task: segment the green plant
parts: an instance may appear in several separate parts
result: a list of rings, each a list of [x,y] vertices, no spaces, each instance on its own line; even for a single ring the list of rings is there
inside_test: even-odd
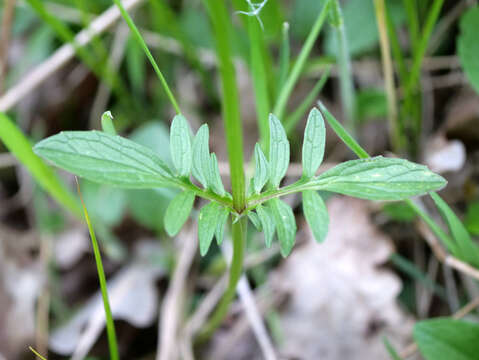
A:
[[[245,184],[241,127],[238,94],[230,44],[231,30],[225,5],[221,2],[204,0],[214,29],[223,93],[222,105],[231,174],[232,194],[226,191],[220,177],[216,155],[209,152],[209,130],[206,124],[200,127],[194,138],[174,96],[154,59],[133,22],[118,0],[114,0],[153,66],[177,114],[171,123],[170,140],[173,168],[169,167],[156,153],[147,148],[115,134],[109,114],[105,114],[102,122],[105,132],[85,131],[63,132],[41,141],[34,148],[35,153],[61,168],[92,181],[125,188],[143,189],[162,187],[170,187],[182,190],[168,207],[165,218],[165,228],[170,235],[176,235],[189,216],[196,196],[209,201],[201,210],[198,219],[200,253],[205,256],[215,236],[218,243],[222,243],[225,225],[230,218],[233,247],[233,257],[228,288],[221,302],[200,335],[205,340],[221,322],[234,296],[237,282],[242,272],[242,268],[247,218],[265,233],[266,246],[270,245],[276,232],[283,257],[290,253],[295,243],[296,223],[292,208],[279,198],[286,195],[302,192],[305,217],[317,240],[322,242],[326,233],[329,220],[324,202],[316,191],[323,190],[371,200],[400,200],[441,188],[447,182],[441,177],[431,172],[425,167],[406,160],[378,157],[344,162],[316,177],[316,173],[323,159],[325,142],[325,129],[323,117],[317,109],[311,109],[305,131],[302,156],[303,175],[297,182],[284,187],[279,186],[287,171],[290,159],[290,146],[281,121],[272,113],[268,119],[258,119],[260,123],[267,121],[268,139],[266,149],[257,144],[255,148],[256,170],[247,190]],[[280,92],[275,108],[276,113],[283,114],[289,96],[326,16],[330,2],[327,0],[293,69]],[[257,89],[259,98],[265,101],[264,90]],[[258,55],[253,53],[253,66],[258,66]],[[259,34],[251,28],[250,35],[253,39]],[[194,184],[191,180],[193,176],[201,186]],[[324,107],[323,114],[331,116]]]
[[[301,192],[303,196],[303,207],[306,218],[317,240],[322,242],[326,232],[328,221],[326,208],[317,190],[329,191],[370,200],[401,200],[441,188],[447,182],[441,177],[431,172],[424,166],[400,159],[377,157],[347,161],[317,176],[316,172],[323,159],[325,140],[324,120],[319,110],[313,109],[309,115],[304,137],[302,158],[303,175],[296,183],[283,187],[279,187],[289,165],[289,143],[280,121],[273,114],[269,116],[270,138],[269,157],[265,155],[258,143],[255,148],[256,171],[250,183],[244,205],[238,207],[234,194],[227,192],[220,178],[215,154],[210,154],[208,143],[208,126],[203,124],[191,142],[189,126],[184,116],[176,115],[171,126],[171,154],[175,169],[170,168],[153,151],[120,136],[98,131],[83,131],[63,132],[39,142],[34,148],[34,152],[59,167],[79,176],[93,181],[125,188],[175,187],[183,191],[171,203],[167,211],[165,227],[170,235],[176,235],[188,217],[195,197],[204,198],[210,202],[201,209],[198,219],[200,250],[202,256],[206,254],[214,237],[221,243],[226,222],[231,217],[234,231],[238,231],[238,236],[244,233],[245,220],[253,211],[259,220],[255,225],[264,231],[267,245],[271,244],[272,236],[276,232],[283,257],[287,256],[294,246],[296,229],[294,214],[290,206],[279,198],[286,195]],[[202,186],[197,186],[190,180],[193,176]]]

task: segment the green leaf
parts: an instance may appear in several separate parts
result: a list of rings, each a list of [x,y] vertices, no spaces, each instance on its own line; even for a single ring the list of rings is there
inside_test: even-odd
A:
[[[170,148],[172,160],[175,167],[181,177],[189,177],[191,171],[192,161],[192,153],[190,135],[190,129],[186,119],[183,115],[176,115],[172,122],[170,132]]]
[[[274,188],[278,188],[280,183],[286,172],[289,164],[290,156],[290,146],[284,129],[278,118],[271,113],[269,118],[270,136],[270,149],[269,154],[270,164],[270,182]]]
[[[262,227],[258,214],[253,211],[248,211],[247,215],[249,219],[254,226],[259,232],[262,231]]]
[[[164,228],[164,216],[169,205],[174,198],[179,192],[175,189],[156,188],[154,189],[141,189],[129,190],[126,192],[128,201],[129,213],[134,220],[140,224],[156,232],[162,231]]]
[[[26,167],[40,186],[44,189],[59,203],[78,217],[81,217],[82,211],[74,195],[69,191],[65,185],[50,167],[49,167],[32,151],[32,147],[30,142],[16,125],[4,114],[0,112],[0,138],[13,155]]]
[[[392,360],[402,360],[398,353],[397,352],[385,336],[383,339],[383,341],[385,346]]]
[[[358,120],[361,122],[365,122],[369,120],[376,119],[383,119],[387,118],[388,111],[387,98],[385,92],[381,90],[371,89],[366,89],[357,93],[356,100],[356,105]]]
[[[217,195],[223,196],[225,193],[224,185],[223,185],[219,170],[217,159],[215,153],[211,153],[210,160],[211,162],[210,167],[209,182],[208,180],[209,186]]]
[[[111,135],[117,135],[116,130],[113,124],[113,117],[110,111],[107,111],[102,114],[101,121],[102,130],[107,133]]]
[[[255,164],[255,172],[253,180],[254,188],[254,193],[259,194],[267,182],[269,178],[269,165],[265,155],[261,149],[261,146],[257,143],[255,146],[254,154]]]
[[[103,223],[108,226],[115,226],[122,220],[127,206],[127,196],[125,191],[105,185],[100,184],[88,181],[82,181],[81,186],[84,200],[89,212],[96,223],[100,220]],[[95,227],[99,227],[97,223]]]
[[[457,244],[461,255],[461,259],[476,266],[479,266],[479,248],[472,240],[466,228],[448,205],[440,196],[431,191],[430,195],[438,208],[444,220],[447,224],[450,232]]]
[[[266,247],[270,247],[271,246],[273,238],[275,231],[275,225],[272,214],[268,207],[263,207],[261,204],[257,206],[256,211],[263,230]]]
[[[303,144],[302,157],[303,175],[307,178],[313,177],[318,169],[323,160],[325,147],[325,127],[323,118],[320,112],[314,107],[309,114],[305,131]]]
[[[477,30],[479,27],[479,6],[475,6],[462,15],[460,23],[460,28],[461,32],[457,42],[459,58],[467,78],[477,93],[479,93],[479,43],[477,40]]]
[[[466,213],[465,221],[465,225],[468,231],[473,235],[479,235],[479,201],[476,201],[468,205]]]
[[[406,160],[393,158],[385,158],[381,156],[372,158],[355,160],[344,162],[325,172],[314,180],[320,189],[334,192],[354,197],[371,200],[402,200],[442,188],[447,182],[440,176],[432,172],[425,166],[410,162]]]
[[[328,123],[333,130],[340,138],[358,157],[362,159],[371,157],[369,155],[356,141],[344,128],[337,120],[319,100],[318,105],[321,111],[324,115]]]
[[[473,360],[477,359],[479,352],[479,324],[475,323],[447,318],[441,318],[437,319],[427,320],[416,323],[413,334],[415,340],[419,347],[421,353],[426,360]]]
[[[132,132],[128,138],[133,141],[141,145],[145,146],[153,151],[167,164],[170,169],[173,169],[174,165],[171,158],[170,143],[170,135],[169,130],[164,123],[156,120],[149,121],[141,125]]]
[[[207,124],[203,124],[199,129],[193,141],[193,157],[192,172],[194,177],[202,184],[204,188],[208,188],[208,183],[210,175],[210,166],[209,141],[209,132]]]
[[[295,240],[296,231],[297,229],[294,215],[291,207],[284,202],[277,198],[276,198],[269,201],[268,204],[270,206],[275,224],[279,242],[280,244],[280,251],[283,257],[288,256],[294,246]]]
[[[169,236],[172,237],[178,234],[178,233],[184,224],[187,220],[192,210],[195,198],[195,194],[190,191],[186,191],[177,195],[169,204],[164,217],[164,221],[165,229]]]
[[[315,240],[320,243],[324,241],[328,231],[329,221],[329,217],[327,209],[325,204],[322,198],[316,191],[311,190],[309,191],[305,191],[302,193],[303,203],[303,211],[306,219],[313,233]]]
[[[346,2],[342,2],[343,18],[346,34],[346,38],[348,41],[348,49],[352,57],[356,57],[373,50],[377,47],[379,38],[378,30],[373,1],[354,0],[350,0]],[[387,6],[392,19],[395,24],[401,24],[405,18],[405,14],[400,0],[387,0]],[[329,28],[324,42],[325,52],[329,55],[337,54],[338,50],[337,38],[334,35],[334,29]]]
[[[224,232],[226,224],[228,219],[229,211],[224,207],[222,207],[219,217],[218,223],[216,228],[215,233],[216,240],[218,245],[221,245],[223,241],[224,237]]]
[[[97,131],[74,131],[59,133],[40,142],[34,147],[34,153],[50,161],[55,165],[76,175],[92,181],[127,188],[138,188],[171,187],[176,186],[176,181],[165,163],[150,149],[122,137]]]
[[[219,223],[221,219],[221,214],[223,210],[222,206],[216,202],[211,202],[201,208],[198,220],[198,232],[200,251],[201,256],[205,256],[208,251],[216,231]]]

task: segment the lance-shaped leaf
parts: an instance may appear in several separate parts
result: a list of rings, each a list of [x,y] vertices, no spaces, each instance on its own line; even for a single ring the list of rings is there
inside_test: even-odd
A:
[[[200,253],[203,257],[208,251],[218,226],[218,224],[221,219],[221,214],[224,208],[218,203],[213,201],[209,203],[201,208],[198,220],[198,234],[200,250]]]
[[[215,153],[211,153],[210,162],[210,170],[208,183],[209,185],[208,187],[212,189],[215,193],[221,196],[223,196],[225,193],[224,185],[223,185],[219,170],[217,159]]]
[[[179,194],[170,202],[168,206],[164,217],[164,221],[165,229],[169,236],[175,236],[180,230],[188,218],[192,210],[195,198],[195,194],[190,191],[186,191]]]
[[[253,180],[254,190],[255,194],[259,194],[268,180],[269,178],[269,165],[265,155],[261,149],[260,145],[257,143],[255,146],[254,154],[255,164],[255,172]]]
[[[426,320],[417,323],[414,328],[414,339],[418,345],[420,351],[426,360],[470,360],[477,359],[479,352],[479,343],[477,340],[479,337],[479,324],[471,322],[446,318],[437,318],[439,319]]]
[[[348,161],[340,164],[322,174],[312,182],[318,185],[317,189],[326,190],[363,199],[376,200],[403,200],[413,196],[420,195],[442,188],[447,182],[440,176],[432,172],[425,166],[410,162],[406,160],[393,158],[385,158],[379,155],[378,157]]]
[[[179,175],[183,177],[187,177],[190,175],[192,162],[192,153],[190,135],[190,129],[186,118],[182,115],[176,115],[172,122],[170,132],[170,150],[173,163]]]
[[[461,259],[475,266],[479,266],[479,247],[471,238],[467,230],[463,224],[443,199],[437,194],[431,191],[430,195],[438,208],[444,220],[447,224],[450,232],[453,238],[457,244]]]
[[[193,157],[192,172],[194,177],[202,184],[204,188],[208,188],[208,182],[211,174],[210,168],[209,139],[209,134],[208,125],[204,123],[199,129],[193,141],[192,152],[193,150]]]
[[[269,118],[270,136],[270,149],[269,154],[270,176],[269,178],[271,183],[274,188],[278,188],[280,183],[286,172],[289,164],[290,156],[290,146],[284,129],[278,118],[271,113]]]
[[[253,211],[248,211],[247,215],[249,219],[256,229],[258,231],[262,231],[262,227],[258,214]]]
[[[216,230],[215,229],[215,234],[216,240],[218,245],[221,245],[223,241],[225,228],[228,218],[229,212],[225,207],[222,207],[221,210]]]
[[[318,109],[314,108],[310,112],[305,130],[302,153],[302,157],[303,175],[307,178],[313,177],[318,169],[323,160],[325,147],[325,126],[323,118]]]
[[[312,190],[302,192],[303,206],[303,211],[306,219],[313,233],[314,237],[317,242],[323,242],[326,236],[328,231],[329,221],[329,217],[327,209],[325,204],[322,198],[317,192]]]
[[[38,143],[33,149],[36,154],[46,159],[55,165],[76,175],[92,181],[127,188],[147,188],[175,186],[176,180],[165,163],[159,157],[155,152],[126,138],[97,131],[74,131],[70,132],[62,132]]]
[[[270,206],[273,217],[275,223],[276,231],[280,245],[280,251],[283,257],[288,256],[292,249],[294,245],[295,241],[296,229],[297,231],[296,225],[295,218],[291,207],[281,200],[276,198],[269,201],[268,204]]]
[[[273,219],[272,213],[269,208],[265,207],[264,208],[261,204],[257,206],[256,211],[262,227],[266,246],[269,247],[271,246],[273,238],[275,231],[275,223]]]

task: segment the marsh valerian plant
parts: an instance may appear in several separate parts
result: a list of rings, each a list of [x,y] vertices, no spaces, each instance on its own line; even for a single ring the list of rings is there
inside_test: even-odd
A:
[[[303,201],[303,212],[316,240],[320,242],[325,239],[329,221],[326,206],[318,191],[327,191],[370,200],[402,200],[441,188],[447,183],[442,177],[430,171],[424,166],[401,159],[376,157],[347,161],[317,175],[324,156],[325,142],[325,126],[323,116],[331,116],[326,108],[311,109],[305,130],[302,151],[302,176],[291,185],[280,186],[290,163],[290,145],[281,120],[288,98],[315,39],[325,19],[330,1],[326,1],[301,54],[278,97],[275,109],[268,119],[258,117],[263,130],[267,129],[266,137],[254,148],[255,173],[248,183],[245,179],[240,109],[229,34],[230,30],[226,8],[222,1],[204,0],[214,29],[223,95],[222,106],[230,168],[231,194],[220,178],[217,156],[209,150],[209,130],[207,124],[202,125],[193,137],[187,119],[181,113],[179,105],[134,24],[118,0],[114,0],[152,64],[177,114],[172,121],[170,131],[170,146],[173,167],[168,166],[154,151],[116,134],[110,113],[105,113],[102,119],[103,131],[64,131],[38,143],[34,148],[34,152],[55,165],[76,175],[95,182],[130,189],[142,189],[166,187],[182,190],[168,206],[164,219],[166,232],[172,237],[177,234],[189,217],[196,197],[208,201],[201,209],[198,218],[198,233],[200,253],[205,256],[215,238],[219,245],[223,241],[226,225],[231,223],[231,237],[233,244],[233,254],[228,287],[222,300],[199,338],[207,338],[221,322],[235,293],[236,285],[241,275],[246,231],[248,220],[264,235],[266,246],[271,246],[276,234],[282,256],[287,257],[294,247],[297,228],[293,209],[281,198],[290,194],[301,193]]]
[[[132,189],[167,187],[183,190],[171,201],[165,216],[165,228],[170,236],[175,236],[189,217],[195,198],[199,197],[210,201],[201,210],[198,218],[200,251],[202,255],[206,254],[214,237],[220,244],[223,239],[225,225],[229,217],[235,222],[245,216],[260,220],[252,222],[260,231],[264,231],[267,245],[271,244],[272,236],[276,232],[283,257],[289,255],[294,245],[296,227],[292,209],[280,197],[300,192],[303,198],[303,208],[306,219],[318,241],[323,241],[327,228],[327,211],[318,191],[329,191],[369,200],[401,200],[442,188],[446,182],[442,177],[430,171],[424,166],[401,159],[378,156],[370,158],[346,161],[321,174],[316,173],[323,160],[325,144],[325,127],[322,115],[318,109],[313,108],[309,115],[304,135],[302,157],[303,175],[294,183],[284,187],[279,186],[288,168],[290,157],[290,145],[281,122],[272,113],[269,118],[270,136],[269,156],[266,156],[260,145],[256,144],[254,152],[255,171],[248,186],[246,203],[243,209],[235,209],[232,195],[226,191],[219,173],[216,155],[209,150],[209,133],[207,124],[202,125],[193,138],[187,121],[183,115],[174,116],[170,131],[170,146],[174,168],[170,168],[158,155],[148,148],[125,138],[105,131],[74,131],[62,132],[38,143],[34,148],[35,153],[59,167],[76,175],[98,183]],[[194,178],[198,184],[192,183]]]

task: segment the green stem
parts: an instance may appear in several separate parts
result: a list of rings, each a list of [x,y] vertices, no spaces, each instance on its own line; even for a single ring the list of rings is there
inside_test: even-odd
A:
[[[331,1],[332,0],[326,0],[321,11],[314,24],[305,42],[297,59],[285,84],[281,90],[274,108],[273,113],[280,119],[282,119],[286,108],[287,102],[296,83],[305,65],[307,59],[318,36],[327,16]]]
[[[430,9],[421,36],[417,45],[415,48],[413,62],[406,85],[405,94],[405,99],[413,99],[417,88],[419,87],[419,78],[422,62],[426,53],[427,47],[434,25],[435,25],[442,7],[444,0],[435,0]],[[421,117],[420,114],[416,117],[416,121],[414,125],[414,129],[417,136],[419,136],[421,129]],[[409,109],[413,111],[415,110]]]
[[[223,94],[222,109],[224,120],[230,168],[233,202],[233,206],[236,212],[240,213],[244,210],[246,203],[242,134],[239,106],[239,99],[234,66],[232,61],[231,40],[231,32],[228,13],[224,2],[216,0],[203,0],[207,9],[214,29]],[[232,230],[233,252],[228,287],[221,301],[200,335],[200,339],[205,340],[212,334],[221,323],[225,316],[235,295],[237,283],[242,273],[245,236],[247,223],[244,218],[232,224]]]
[[[224,2],[215,0],[203,0],[208,10],[215,34],[216,46],[223,93],[222,110],[225,123],[225,129],[230,168],[233,202],[233,206],[237,212],[241,212],[245,205],[245,185],[242,132],[240,116],[239,97],[234,66],[232,61],[231,38],[232,39],[228,13]]]
[[[206,341],[214,332],[221,323],[228,311],[231,303],[235,296],[237,284],[242,274],[243,261],[244,255],[244,243],[247,220],[245,217],[232,224],[233,255],[229,275],[229,281],[228,286],[220,302],[216,308],[215,311],[202,331],[198,336],[197,341],[200,342]]]
[[[399,151],[402,146],[402,141],[401,134],[398,122],[398,116],[394,78],[394,71],[391,56],[389,39],[387,33],[385,4],[385,0],[374,0],[375,9],[379,35],[380,35],[380,44],[384,81],[386,93],[387,94],[389,131],[390,141],[392,146],[395,151]]]
[[[355,134],[356,102],[351,67],[351,63],[342,12],[339,4],[339,0],[334,0],[332,7],[333,26],[336,28],[337,43],[338,47],[337,58],[339,69],[340,88],[342,105],[345,115],[347,128],[351,134]]]
[[[117,343],[116,335],[113,318],[109,301],[108,296],[107,284],[103,266],[99,247],[87,210],[81,194],[80,188],[77,178],[77,187],[83,208],[85,219],[89,230],[93,248],[100,285],[101,292],[105,314],[108,340],[110,353],[110,358],[113,360],[119,360],[118,344]]]
[[[253,80],[253,85],[256,103],[257,121],[259,126],[260,138],[264,149],[269,149],[269,124],[268,120],[270,109],[269,97],[267,84],[268,84],[262,52],[263,54],[264,43],[261,29],[256,18],[252,17],[248,17],[248,32],[250,41],[251,53],[251,76]]]
[[[416,49],[418,45],[419,37],[419,31],[418,10],[416,4],[416,0],[403,0],[403,4],[406,11],[408,21],[409,25],[409,35],[411,43],[411,53],[414,54]]]
[[[126,10],[123,6],[120,0],[113,0],[127,24],[145,53],[158,77],[169,99],[177,114],[182,114],[178,104],[163,75],[151,53],[142,36],[134,23],[132,19]]]

